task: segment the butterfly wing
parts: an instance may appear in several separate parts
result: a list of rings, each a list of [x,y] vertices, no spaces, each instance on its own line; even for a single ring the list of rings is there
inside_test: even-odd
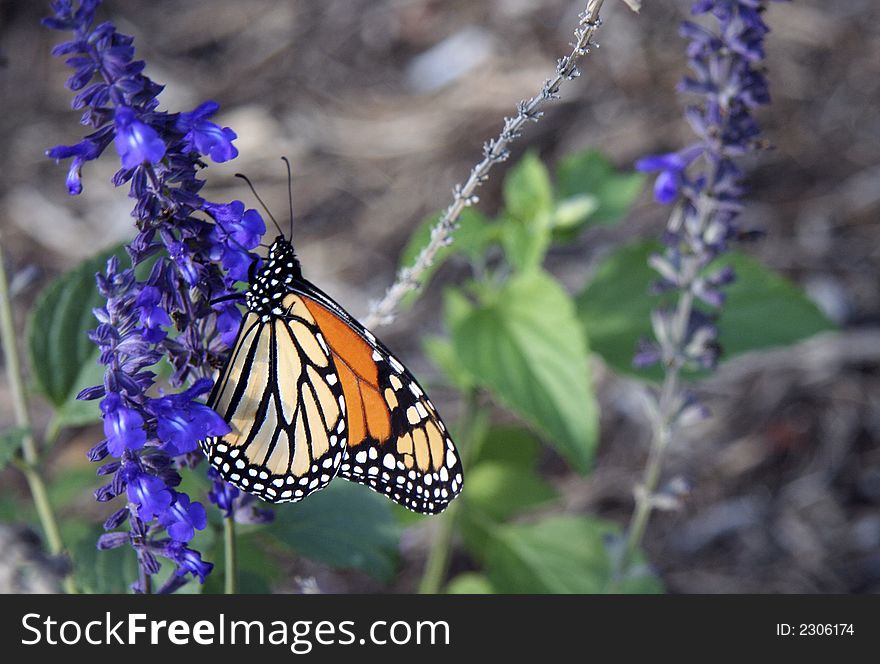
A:
[[[421,387],[412,375],[387,348],[334,301],[311,283],[301,279],[294,287],[328,343],[348,409],[348,439],[345,456],[338,471],[341,477],[367,486],[414,511],[429,514],[442,512],[462,488],[463,472],[458,453],[441,418]]]
[[[290,316],[262,318],[250,311],[244,318],[234,348],[207,402],[231,426],[231,433],[201,441],[202,449],[224,480],[269,502],[297,501],[326,486],[336,474],[343,461],[348,437],[345,400],[333,357],[318,326],[299,296],[288,293],[281,304]]]

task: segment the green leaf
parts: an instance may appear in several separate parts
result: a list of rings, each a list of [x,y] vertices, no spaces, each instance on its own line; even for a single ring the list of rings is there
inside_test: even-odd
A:
[[[471,310],[452,327],[452,337],[459,358],[477,383],[490,390],[496,398],[544,434],[573,467],[584,473],[589,468],[597,436],[597,408],[590,379],[589,356],[585,337],[576,317],[572,299],[553,278],[540,270],[512,277],[493,300]]]
[[[640,370],[633,367],[632,361],[639,340],[652,337],[650,312],[660,304],[660,298],[650,295],[650,285],[659,277],[647,263],[648,258],[658,247],[652,242],[623,245],[600,263],[587,286],[576,298],[578,315],[586,330],[593,351],[599,354],[605,362],[619,372],[654,379],[662,375],[661,369]]]
[[[719,338],[725,360],[746,352],[796,343],[817,333],[833,329],[833,325],[796,285],[747,256],[733,251],[713,263],[708,270],[713,271],[725,266],[731,266],[737,271],[737,280],[726,289],[727,301],[718,320]],[[650,285],[660,277],[647,263],[649,256],[660,249],[656,243],[644,241],[621,247],[602,262],[587,286],[577,297],[578,313],[588,333],[593,350],[601,355],[607,363],[618,371],[656,380],[661,371],[637,371],[632,366],[632,357],[640,338],[651,338],[650,312],[664,300],[649,293]]]
[[[114,254],[123,257],[124,251],[121,246],[84,262],[73,270],[56,279],[39,294],[28,322],[28,342],[31,365],[38,390],[55,406],[61,408],[80,387],[76,382],[84,366],[95,358],[95,345],[87,338],[87,332],[98,325],[91,310],[102,305],[103,299],[96,290],[95,275],[104,269],[107,259]]]
[[[592,150],[567,156],[561,160],[557,172],[558,199],[563,202],[585,194],[595,197],[597,204],[595,211],[581,218],[580,225],[588,221],[595,224],[612,224],[618,222],[626,213],[644,188],[645,178],[644,174],[617,171],[608,159],[600,152]]]
[[[736,272],[738,278],[727,290],[728,299],[719,320],[720,342],[727,358],[750,351],[789,345],[805,339],[818,333],[835,329],[834,325],[805,294],[797,285],[748,256],[740,253],[733,253],[717,265],[731,265]]]
[[[533,470],[509,462],[483,461],[468,470],[468,490],[462,498],[463,511],[460,530],[465,547],[478,560],[485,560],[487,545],[497,524],[526,511],[545,505],[558,498],[556,491]]]
[[[451,594],[494,594],[494,590],[485,575],[472,572],[467,572],[458,575],[447,584],[446,593]]]
[[[563,200],[557,205],[552,218],[552,225],[554,229],[562,230],[575,228],[579,226],[592,214],[598,209],[599,205],[597,197],[586,194],[578,194]]]
[[[503,525],[496,530],[487,557],[487,576],[498,593],[601,593],[610,590],[612,567],[605,540],[617,533],[617,526],[601,521],[574,516],[557,516],[533,523]],[[660,591],[659,583],[641,582],[640,587],[643,592]]]
[[[444,291],[443,304],[443,318],[445,329],[452,330],[473,313],[474,307],[471,301],[467,298],[463,292],[455,288],[448,288]]]
[[[543,216],[549,216],[553,206],[553,189],[549,174],[543,162],[532,152],[528,152],[517,164],[512,167],[505,178],[503,185],[503,198],[507,214],[520,221],[533,222]]]
[[[539,458],[541,445],[533,433],[522,428],[511,426],[498,426],[491,429],[486,435],[480,446],[474,462],[487,462],[496,461],[508,463],[524,468],[531,469],[535,468]]]
[[[541,160],[530,151],[508,172],[503,185],[503,194],[505,209],[500,221],[500,237],[509,263],[521,272],[540,266],[549,247],[551,238],[551,225],[554,202],[553,188],[546,168]]]
[[[78,503],[90,506],[94,504],[94,497],[93,493],[100,483],[106,483],[107,478],[98,478],[94,467],[87,465],[80,467],[68,468],[63,472],[52,477],[48,485],[48,490],[50,501],[54,508],[60,512],[68,510],[74,505]]]
[[[467,392],[473,387],[474,382],[466,368],[462,366],[456,354],[455,348],[450,340],[440,336],[427,336],[423,342],[423,347],[428,357],[442,372],[450,384],[462,392]]]
[[[545,216],[531,221],[523,221],[510,216],[502,218],[500,223],[501,231],[501,242],[509,264],[519,272],[524,272],[536,269],[540,267],[550,246],[552,237],[549,217]]]
[[[85,401],[76,399],[77,392],[86,387],[103,384],[105,366],[98,363],[99,351],[95,348],[91,360],[86,361],[74,382],[74,389],[70,393],[67,400],[56,410],[54,426],[58,428],[66,427],[81,426],[100,421],[102,417],[98,400]]]
[[[135,552],[128,546],[102,551],[97,550],[96,543],[103,530],[100,526],[84,524],[76,529],[77,535],[71,534],[71,528],[65,524],[65,542],[69,544],[70,548],[76,585],[84,593],[108,593],[117,594],[130,592],[130,585],[138,579],[138,566]]]
[[[467,494],[463,498],[468,509],[476,509],[496,521],[503,521],[517,513],[545,504],[559,498],[554,488],[533,471],[514,464],[494,461],[484,461],[469,469]]]
[[[333,567],[360,569],[381,580],[388,581],[393,577],[397,561],[399,529],[387,499],[362,486],[344,481],[337,481],[308,499],[276,511],[276,520],[267,533],[306,557]]]
[[[480,259],[497,231],[496,227],[478,210],[469,207],[463,209],[457,222],[458,226],[453,235],[453,242],[440,248],[432,265],[422,274],[422,285],[427,284],[437,269],[449,258],[456,255],[463,255],[473,261]],[[401,255],[399,264],[401,268],[408,267],[412,265],[420,253],[430,242],[432,230],[439,220],[442,213],[435,213],[423,221],[412,234]],[[404,300],[405,305],[411,303],[417,297],[414,295]]]
[[[474,382],[467,368],[463,366],[455,348],[451,341],[442,337],[431,336],[426,338],[423,344],[426,353],[434,364],[443,372],[450,384],[465,393],[474,387]],[[443,318],[446,329],[451,330],[473,310],[473,305],[461,291],[456,288],[446,288],[443,295]]]
[[[431,519],[432,515],[426,515],[414,512],[396,503],[392,503],[391,508],[397,522],[402,529],[413,527]]]
[[[0,470],[4,469],[15,456],[20,448],[23,438],[30,433],[29,427],[15,427],[6,430],[0,433]]]

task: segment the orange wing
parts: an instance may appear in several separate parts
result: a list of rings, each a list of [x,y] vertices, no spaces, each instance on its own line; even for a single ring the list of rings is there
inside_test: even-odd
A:
[[[456,448],[435,408],[413,376],[375,337],[317,288],[306,282],[309,292],[298,292],[330,348],[346,403],[348,436],[346,453],[339,469],[339,476],[366,485],[414,511],[431,514],[443,511],[462,488],[463,472]]]

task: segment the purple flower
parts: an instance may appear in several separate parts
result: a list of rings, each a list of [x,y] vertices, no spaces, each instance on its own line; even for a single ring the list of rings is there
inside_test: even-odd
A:
[[[204,506],[199,502],[192,503],[186,494],[177,493],[175,501],[170,506],[160,517],[160,523],[166,528],[169,535],[173,540],[180,542],[188,542],[194,537],[195,531],[204,529],[208,523]]]
[[[645,368],[653,366],[662,359],[662,354],[658,345],[650,341],[644,339],[639,341],[638,348],[633,360],[633,366],[637,368]]]
[[[115,125],[116,131],[115,144],[121,158],[123,169],[132,169],[144,163],[156,164],[164,157],[166,150],[165,143],[154,129],[145,123],[137,119],[134,110],[124,105],[116,108],[115,117]]]
[[[128,501],[138,506],[137,517],[144,521],[150,521],[155,518],[163,517],[171,505],[173,499],[171,491],[159,477],[147,474],[134,467],[129,466],[130,470],[126,475]]]
[[[121,396],[117,393],[110,393],[101,403],[104,421],[104,431],[107,438],[108,451],[115,456],[121,456],[125,450],[137,450],[143,448],[146,442],[146,433],[142,416],[135,410],[123,405]]]
[[[162,294],[159,288],[147,285],[143,287],[136,300],[136,305],[139,309],[140,319],[144,329],[143,340],[152,343],[156,343],[162,340],[166,335],[163,327],[170,326],[172,322],[165,309],[160,306]]]
[[[723,288],[736,278],[731,268],[712,271],[711,264],[729,248],[730,241],[744,235],[736,223],[742,199],[741,171],[734,160],[759,146],[760,129],[751,110],[770,101],[762,64],[764,38],[769,31],[761,16],[769,0],[701,0],[692,5],[693,14],[711,13],[717,24],[717,31],[686,21],[679,32],[689,40],[687,51],[691,74],[682,81],[678,90],[696,96],[697,100],[686,109],[685,116],[698,141],[679,151],[645,157],[635,164],[640,171],[659,171],[654,187],[655,199],[662,204],[676,204],[664,234],[665,253],[651,257],[650,264],[662,277],[654,289],[664,292],[678,290],[688,303],[698,300],[714,313],[726,302]],[[717,341],[716,314],[709,315],[689,304],[680,313],[658,308],[651,317],[655,340],[641,342],[633,363],[645,367],[662,361],[666,367],[712,368],[721,353]]]
[[[193,399],[211,390],[212,383],[211,379],[201,379],[188,389],[180,393],[149,400],[146,408],[157,417],[157,435],[164,450],[174,456],[196,451],[199,441],[212,436],[221,436],[231,431],[229,425],[216,413],[204,404],[198,403]]]
[[[213,564],[203,561],[199,552],[188,548],[185,544],[177,541],[170,541],[164,548],[163,555],[173,560],[177,565],[176,575],[180,576],[189,573],[195,578],[198,578],[201,583],[204,583],[206,578],[213,568]]]
[[[129,532],[110,532],[99,535],[97,546],[98,550],[108,550],[117,548],[130,543],[131,538]]]
[[[635,165],[637,170],[645,172],[661,171],[656,180],[654,189],[656,200],[664,205],[673,202],[677,197],[684,181],[686,168],[703,152],[703,147],[699,145],[694,145],[678,152],[648,156],[637,161]]]
[[[232,142],[237,136],[229,127],[222,128],[206,119],[217,112],[219,105],[211,100],[203,103],[192,112],[180,114],[177,119],[177,129],[184,133],[184,141],[190,150],[209,155],[213,161],[220,163],[233,159],[239,154]]]
[[[237,522],[253,524],[268,523],[274,519],[274,512],[270,509],[263,508],[253,495],[241,492],[235,487],[221,479],[215,469],[210,468],[207,475],[212,482],[212,487],[208,494],[209,500],[215,504],[227,518],[234,518]]]
[[[216,322],[216,327],[220,337],[224,344],[231,347],[234,343],[238,333],[242,316],[241,312],[235,304],[230,302],[226,302],[213,305],[217,313]]]
[[[236,157],[235,133],[208,120],[219,108],[212,100],[185,114],[157,110],[162,87],[143,75],[144,62],[136,60],[132,37],[118,33],[112,22],[94,23],[98,0],[56,0],[50,4],[54,15],[44,20],[46,27],[71,33],[69,39],[52,49],[73,70],[66,87],[76,92],[72,103],[90,132],[74,145],[59,145],[46,152],[56,160],[71,159],[66,183],[70,194],[82,193],[82,169],[115,143],[122,166],[112,179],[117,186],[128,185],[137,232],[127,248],[132,266],[124,267],[113,257],[96,283],[107,304],[94,310],[98,324],[89,337],[100,349],[99,362],[105,367],[103,384],[87,388],[78,395],[84,399],[102,399],[106,438],[88,452],[95,463],[114,457],[97,471],[111,482],[96,491],[96,499],[103,502],[127,492],[129,505],[106,520],[104,528],[111,531],[128,523],[128,533],[109,532],[98,543],[103,547],[128,543],[136,552],[143,575],[158,573],[160,555],[177,566],[177,574],[162,589],[170,592],[180,587],[182,575],[191,574],[203,581],[213,566],[202,561],[199,553],[182,545],[206,524],[203,506],[175,488],[182,482],[177,470],[193,465],[189,456],[201,438],[228,433],[229,427],[215,412],[196,400],[210,389],[210,376],[225,359],[241,316],[233,301],[213,306],[210,302],[234,293],[235,280],[247,279],[247,269],[259,259],[248,251],[258,245],[265,226],[258,213],[239,202],[215,204],[200,196],[206,156],[218,163]],[[189,389],[155,398],[147,396],[156,381],[152,368],[163,356],[173,367],[172,386],[193,382]],[[133,268],[148,258],[156,259],[149,279],[140,282]],[[134,590],[145,592],[146,586],[138,582]],[[173,323],[178,334],[166,334]]]
[[[211,468],[208,472],[208,476],[212,482],[212,487],[208,495],[210,500],[222,510],[225,516],[232,517],[234,512],[235,502],[241,493],[236,487],[222,480],[215,469]]]
[[[72,195],[77,195],[82,192],[81,175],[82,167],[85,162],[96,158],[103,149],[99,144],[88,138],[73,146],[56,146],[48,151],[46,154],[57,161],[64,159],[73,158],[67,177],[67,183],[68,192]]]
[[[168,254],[175,263],[181,275],[189,286],[196,286],[200,280],[200,271],[193,259],[191,252],[185,243],[177,241],[171,241],[166,244]]]
[[[210,256],[213,260],[222,262],[230,277],[238,281],[248,281],[250,268],[254,263],[254,256],[247,251],[257,246],[266,230],[265,223],[255,210],[246,210],[242,201],[233,201],[225,206],[206,203],[203,209],[217,221],[210,236],[213,244]]]

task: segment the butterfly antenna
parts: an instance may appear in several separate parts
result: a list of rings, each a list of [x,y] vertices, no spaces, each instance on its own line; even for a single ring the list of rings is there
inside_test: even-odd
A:
[[[254,186],[250,180],[244,175],[240,173],[236,173],[235,176],[245,181],[255,197],[274,224],[282,236],[284,236],[283,231],[275,218],[264,202],[256,191]]]
[[[289,214],[290,233],[290,237],[293,238],[293,207],[292,184],[292,175],[290,162],[284,155],[280,158],[285,162],[287,171],[288,181]]]

